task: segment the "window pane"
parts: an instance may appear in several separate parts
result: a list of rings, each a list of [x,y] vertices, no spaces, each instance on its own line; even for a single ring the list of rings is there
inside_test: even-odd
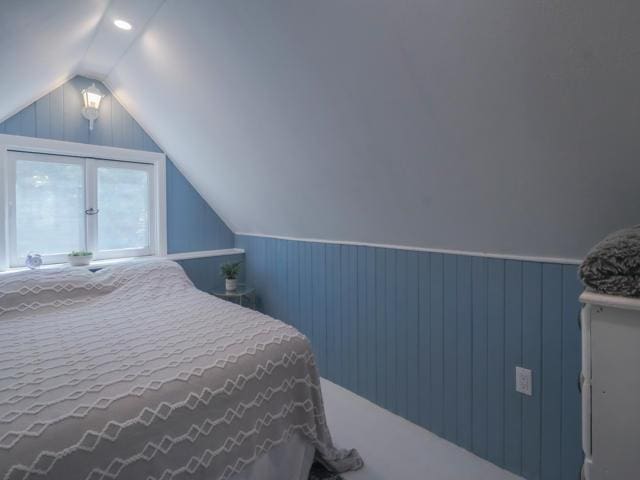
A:
[[[16,241],[18,258],[23,258],[30,252],[45,254],[62,254],[84,249],[84,168],[80,165],[38,161],[16,160]]]
[[[122,168],[98,167],[98,246],[99,250],[111,250],[141,248],[149,247],[149,176],[147,171]]]

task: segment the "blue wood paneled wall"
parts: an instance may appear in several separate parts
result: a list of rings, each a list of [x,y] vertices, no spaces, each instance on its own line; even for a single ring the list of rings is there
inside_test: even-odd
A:
[[[94,82],[106,96],[101,103],[100,118],[95,122],[93,131],[89,130],[87,121],[81,115],[82,101],[80,91],[95,81],[78,76],[38,100],[0,124],[0,133],[51,139],[160,152],[160,148],[154,142],[101,82]],[[234,244],[233,233],[196,191],[169,159],[167,165],[167,211],[168,249],[170,254],[193,251],[232,248]]]
[[[236,236],[236,246],[245,249],[247,279],[256,285],[262,310],[299,328],[312,341],[322,375],[386,408],[491,461],[529,479],[578,479],[582,460],[580,437],[580,395],[577,387],[580,367],[579,294],[576,266],[368,247],[281,240],[249,236]],[[531,398],[514,392],[515,365],[532,368],[534,394]]]

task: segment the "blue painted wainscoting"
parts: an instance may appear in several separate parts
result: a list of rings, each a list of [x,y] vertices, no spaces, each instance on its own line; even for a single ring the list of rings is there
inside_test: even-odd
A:
[[[577,266],[347,245],[316,243],[237,235],[236,246],[245,249],[247,279],[256,286],[262,310],[299,328],[311,341],[323,376],[491,461],[529,479],[578,479],[582,460],[580,434],[580,395],[577,387],[580,367],[579,294],[581,288],[576,274]],[[533,369],[533,397],[527,397],[515,392],[515,365]]]
[[[101,104],[99,119],[95,122],[93,131],[89,130],[87,121],[81,116],[81,90],[92,84],[93,80],[78,76],[38,100],[0,124],[0,133],[52,139],[157,152],[162,151],[101,82],[95,81],[96,85],[106,94]],[[167,185],[167,229],[168,253],[175,253],[232,248],[234,244],[234,234],[203,199],[169,159],[167,159],[166,177]],[[220,282],[218,272],[220,262],[234,260],[234,257],[211,257],[180,262],[194,282],[201,289],[210,290]]]

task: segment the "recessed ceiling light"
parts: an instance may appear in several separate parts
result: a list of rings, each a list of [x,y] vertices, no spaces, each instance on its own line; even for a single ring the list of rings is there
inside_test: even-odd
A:
[[[128,22],[124,20],[120,19],[116,19],[114,22],[115,26],[117,26],[119,28],[127,31],[132,29],[132,25]]]

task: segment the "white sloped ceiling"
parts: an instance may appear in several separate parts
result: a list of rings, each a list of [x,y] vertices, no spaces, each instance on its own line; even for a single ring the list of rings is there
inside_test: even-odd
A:
[[[78,2],[77,0],[0,0],[0,121],[4,120],[73,76],[108,5],[108,0],[94,0]]]
[[[99,68],[108,86],[235,232],[473,251],[576,258],[608,231],[637,222],[640,197],[639,127],[640,3],[587,0],[516,2],[509,0],[168,0],[158,3],[147,1],[142,23],[129,45]],[[82,65],[97,64],[108,54],[91,47]],[[94,5],[100,2],[58,2]]]

